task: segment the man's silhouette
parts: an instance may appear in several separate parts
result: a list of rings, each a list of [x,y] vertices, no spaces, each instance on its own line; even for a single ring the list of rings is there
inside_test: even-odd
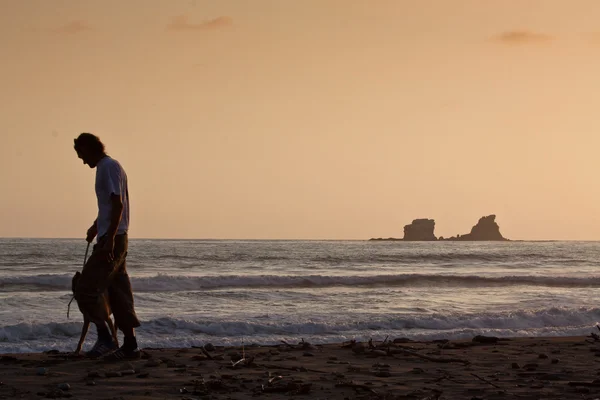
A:
[[[80,160],[91,168],[96,168],[95,190],[98,203],[98,211],[97,218],[87,232],[86,239],[90,244],[97,235],[97,242],[89,259],[85,265],[75,293],[76,300],[84,306],[92,306],[100,300],[98,294],[108,290],[111,308],[117,325],[124,335],[123,345],[118,350],[106,325],[97,326],[98,340],[87,355],[95,358],[103,356],[108,360],[135,359],[140,356],[134,329],[140,325],[134,309],[134,301],[129,277],[126,268],[126,260],[128,245],[127,233],[129,226],[129,199],[126,173],[118,162],[107,155],[103,144],[97,136],[89,133],[82,133],[74,141],[74,147]]]

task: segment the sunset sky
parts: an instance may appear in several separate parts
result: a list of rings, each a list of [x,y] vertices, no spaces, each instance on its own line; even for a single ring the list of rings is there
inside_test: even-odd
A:
[[[481,216],[494,213],[504,236],[514,239],[600,239],[600,43],[600,0],[173,0],[0,0],[0,110],[0,186],[0,237],[82,237],[95,217],[94,171],[83,165],[73,150],[73,139],[81,132],[94,132],[105,142],[109,154],[120,161],[129,175],[132,238],[349,239],[402,236],[404,225],[416,218],[435,218],[437,236],[467,233]]]

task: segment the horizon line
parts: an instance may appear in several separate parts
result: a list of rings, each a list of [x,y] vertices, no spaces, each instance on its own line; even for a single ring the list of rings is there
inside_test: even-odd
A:
[[[385,242],[391,240],[370,240],[374,238],[356,239],[309,238],[220,238],[212,238],[180,237],[165,238],[157,237],[143,237],[129,236],[129,240],[152,240],[175,241],[263,241],[352,241],[362,241]],[[502,243],[515,242],[600,242],[600,239],[511,239],[504,241],[497,241]],[[51,240],[80,240],[85,242],[85,238],[77,237],[24,236],[0,236],[0,240],[11,239],[29,239],[38,240],[42,239]],[[436,240],[434,241],[405,241],[408,242],[445,242],[448,240]],[[456,241],[461,243],[468,242],[497,242],[495,241],[476,241]],[[406,242],[401,239],[397,239],[393,242]]]

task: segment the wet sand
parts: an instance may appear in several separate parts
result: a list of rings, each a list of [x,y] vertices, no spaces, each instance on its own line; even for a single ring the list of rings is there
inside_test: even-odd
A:
[[[141,360],[109,363],[52,351],[46,353],[2,355],[0,359],[0,399],[32,399],[55,398],[92,399],[269,399],[295,398],[318,399],[400,399],[422,400],[447,399],[600,399],[600,342],[591,337],[548,338],[536,337],[509,339],[479,338],[474,340],[415,342],[400,339],[385,342],[314,345],[306,343],[281,344],[276,346],[242,347],[216,347],[176,349],[144,349]]]

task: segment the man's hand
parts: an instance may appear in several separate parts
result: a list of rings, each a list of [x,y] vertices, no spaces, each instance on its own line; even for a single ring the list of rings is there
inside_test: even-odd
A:
[[[86,241],[89,243],[91,243],[97,234],[97,226],[95,221],[94,224],[88,229],[86,237]]]
[[[114,238],[107,238],[102,250],[105,256],[107,261],[112,262],[114,258],[114,247],[115,245]]]

